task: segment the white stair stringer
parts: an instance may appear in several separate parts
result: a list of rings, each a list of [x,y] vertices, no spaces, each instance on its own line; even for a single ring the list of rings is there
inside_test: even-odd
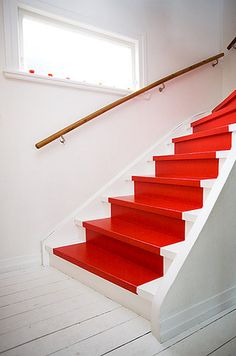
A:
[[[232,148],[228,151],[221,151],[217,152],[217,158],[220,158],[219,170],[219,174],[217,179],[201,181],[201,186],[206,188],[208,192],[205,196],[203,208],[195,211],[183,212],[183,220],[192,221],[192,227],[189,231],[184,242],[172,246],[167,246],[161,249],[161,254],[172,261],[164,277],[160,279],[159,283],[153,283],[153,287],[151,286],[152,282],[148,285],[139,286],[139,294],[152,300],[152,331],[159,341],[164,341],[193,326],[199,321],[195,315],[190,318],[187,311],[182,315],[176,314],[167,319],[163,319],[162,313],[165,303],[165,301],[175,282],[178,283],[178,278],[181,271],[203,228],[207,225],[209,217],[234,166],[236,159],[236,138],[235,125],[232,125]],[[207,318],[211,314],[203,313]],[[199,261],[199,269],[201,266],[201,261]],[[184,320],[185,317],[190,319]]]

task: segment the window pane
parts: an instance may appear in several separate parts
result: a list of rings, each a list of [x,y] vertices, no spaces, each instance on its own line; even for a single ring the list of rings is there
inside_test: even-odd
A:
[[[52,73],[54,77],[68,78],[82,82],[85,81],[89,83],[121,88],[134,88],[133,65],[134,48],[132,44],[109,39],[87,31],[76,29],[70,27],[47,22],[37,18],[25,16],[22,23],[23,35],[23,70],[34,69],[36,74],[45,75]]]

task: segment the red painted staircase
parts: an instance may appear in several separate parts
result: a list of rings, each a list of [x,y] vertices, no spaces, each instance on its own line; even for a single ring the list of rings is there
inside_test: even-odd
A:
[[[193,134],[173,139],[176,154],[165,156],[154,156],[155,166],[155,176],[133,176],[134,190],[134,195],[130,196],[110,197],[109,202],[111,206],[111,217],[107,218],[82,222],[86,232],[86,242],[52,249],[54,254],[76,265],[136,294],[138,286],[164,276],[163,257],[159,254],[162,247],[180,242],[185,239],[185,222],[183,218],[183,212],[201,208],[203,204],[203,189],[200,184],[202,179],[213,179],[217,177],[219,172],[219,160],[215,151],[230,150],[232,143],[232,135],[229,124],[236,123],[236,90],[231,95],[213,110],[212,114],[192,123]]]

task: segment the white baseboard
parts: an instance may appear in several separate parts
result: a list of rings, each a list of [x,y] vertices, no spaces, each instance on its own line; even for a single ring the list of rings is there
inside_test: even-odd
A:
[[[191,328],[195,327],[199,324],[229,308],[235,305],[236,307],[236,286],[231,288],[208,299],[182,311],[179,313],[175,314],[167,319],[161,321],[161,342],[168,340],[185,331]]]
[[[40,265],[41,265],[41,254],[36,254],[38,255],[30,255],[18,256],[13,258],[3,259],[0,260],[0,273],[2,273],[10,271],[17,269],[22,269],[33,266]]]

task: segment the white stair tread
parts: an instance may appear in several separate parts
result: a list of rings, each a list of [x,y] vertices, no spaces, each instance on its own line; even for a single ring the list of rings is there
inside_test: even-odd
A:
[[[184,212],[183,212],[182,216],[183,220],[188,221],[190,221],[195,222],[200,213],[201,213],[202,209],[194,209],[196,210],[192,210]]]
[[[162,247],[160,250],[160,255],[169,259],[174,259],[176,255],[181,250],[185,243],[185,241],[181,241],[181,242],[166,246]]]
[[[147,300],[152,301],[153,298],[157,291],[157,290],[159,287],[163,278],[164,277],[162,277],[139,286],[138,286],[137,290],[137,294]]]

